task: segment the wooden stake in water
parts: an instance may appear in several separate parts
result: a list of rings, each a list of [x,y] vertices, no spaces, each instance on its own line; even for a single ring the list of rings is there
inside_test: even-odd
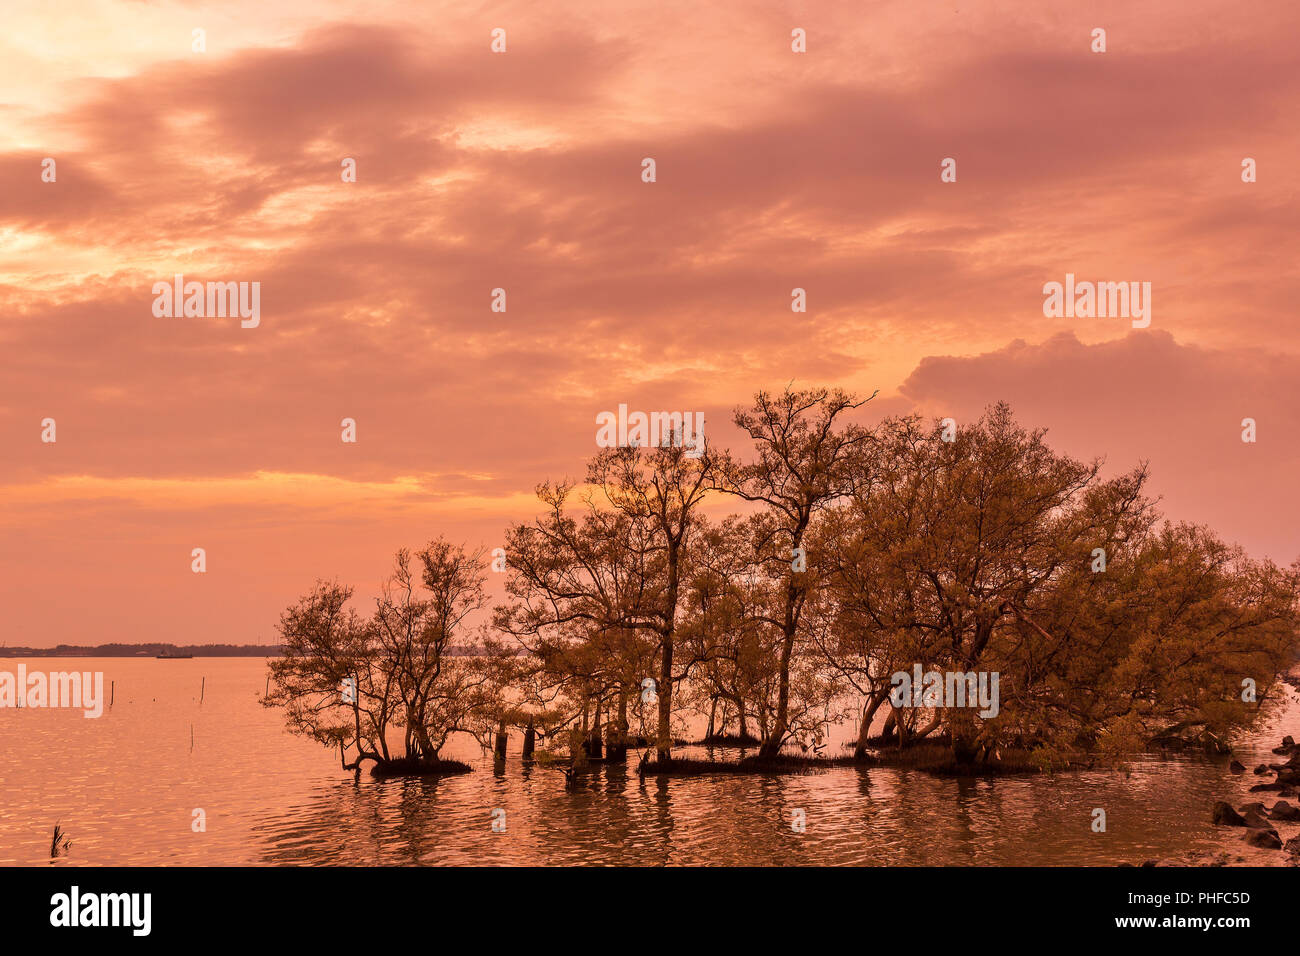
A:
[[[201,688],[201,694],[200,703],[202,704],[204,699],[206,678],[205,675],[202,679]]]
[[[110,690],[111,695],[110,698],[110,709],[112,708],[115,697],[115,681],[111,681]]]
[[[191,753],[194,748],[194,738],[193,725],[191,722]]]

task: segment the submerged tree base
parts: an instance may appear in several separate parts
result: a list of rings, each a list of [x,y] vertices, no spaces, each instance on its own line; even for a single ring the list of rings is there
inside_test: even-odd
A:
[[[459,761],[439,759],[400,758],[392,760],[377,762],[369,769],[372,777],[418,776],[440,776],[464,774],[473,771],[470,766]]]
[[[583,768],[626,763],[631,748],[608,748],[604,756],[594,757],[581,753],[571,754],[554,751],[537,751],[528,761],[544,767],[556,767],[579,770]]]
[[[876,762],[870,757],[810,757],[790,755],[779,755],[768,757],[756,755],[736,761],[721,761],[686,758],[652,759],[641,764],[638,771],[643,775],[684,776],[714,774],[803,774],[836,767],[855,766],[867,766]]]

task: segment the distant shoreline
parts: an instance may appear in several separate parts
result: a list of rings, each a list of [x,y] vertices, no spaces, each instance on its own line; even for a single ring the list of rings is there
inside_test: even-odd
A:
[[[0,647],[0,659],[30,657],[40,658],[67,657],[155,658],[160,655],[171,657],[191,656],[195,658],[229,657],[246,658],[268,658],[281,656],[281,646],[277,644],[234,645],[226,644],[180,645],[161,643],[128,644],[111,643],[91,646],[73,645],[58,645],[52,648],[39,648],[15,646]],[[445,649],[448,656],[472,656],[482,651],[476,646],[457,646]]]
[[[190,655],[194,657],[279,657],[281,652],[279,644],[245,645],[212,644],[206,645],[183,645],[151,643],[143,644],[127,644],[113,643],[91,646],[69,645],[58,645],[52,648],[10,647],[0,647],[0,658],[35,657],[155,657],[160,654],[173,655]]]

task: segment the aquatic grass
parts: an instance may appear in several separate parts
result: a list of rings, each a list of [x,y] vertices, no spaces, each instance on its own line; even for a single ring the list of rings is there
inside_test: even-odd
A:
[[[71,849],[72,843],[66,832],[61,828],[60,824],[56,822],[53,831],[50,853],[51,858],[56,858],[67,853]]]
[[[746,749],[760,747],[762,743],[760,739],[750,734],[743,734],[715,733],[699,740],[690,742],[690,746],[719,747],[726,747]]]
[[[370,776],[379,778],[403,776],[446,776],[463,774],[472,772],[472,767],[460,761],[437,758],[422,758],[405,757],[374,763],[370,770]]]

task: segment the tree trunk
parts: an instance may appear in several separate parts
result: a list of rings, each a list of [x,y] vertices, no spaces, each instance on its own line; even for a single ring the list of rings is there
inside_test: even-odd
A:
[[[609,758],[614,759],[624,759],[627,753],[628,745],[628,732],[629,728],[627,715],[628,705],[628,691],[626,685],[620,685],[619,694],[619,706],[617,720],[613,722],[608,734],[606,751]]]
[[[969,765],[975,762],[978,749],[968,737],[954,737],[952,746],[954,758],[958,764],[965,765]]]
[[[976,759],[978,749],[976,741],[978,735],[972,719],[965,713],[955,712],[950,723],[953,757],[958,764],[967,765],[974,763]]]
[[[423,722],[416,719],[415,725],[408,730],[413,733],[417,749],[417,756],[427,758],[433,755],[433,746]]]
[[[922,729],[916,732],[913,736],[914,741],[919,741],[929,736],[932,732],[940,727],[942,723],[942,718],[941,713],[936,713],[929,723]]]
[[[781,651],[776,721],[770,736],[765,735],[765,740],[760,750],[760,756],[771,757],[778,752],[788,731],[789,677],[789,668],[794,640],[794,628],[787,628]]]
[[[506,755],[506,751],[508,740],[505,721],[501,720],[498,726],[495,743],[494,756],[498,760],[504,760]]]
[[[869,701],[865,708],[854,753],[855,758],[865,757],[867,752],[867,742],[870,736],[870,729],[876,714],[887,698],[889,691],[882,691]]]
[[[658,694],[657,758],[662,761],[669,760],[672,746],[671,731],[672,668],[674,652],[676,611],[678,603],[679,571],[681,537],[675,540],[670,537],[667,556],[667,589],[661,636],[661,664]]]
[[[906,722],[898,709],[894,708],[891,703],[891,709],[882,732],[882,737],[887,741],[896,734],[897,738],[897,746],[900,750],[906,746],[908,737]]]
[[[960,708],[954,708],[949,723],[953,755],[956,762],[962,765],[968,765],[975,762],[978,749],[976,743],[979,733],[971,710]],[[992,636],[994,620],[978,621],[971,651],[956,657],[961,670],[965,672],[975,671],[980,657]]]
[[[602,729],[601,725],[602,709],[602,698],[597,697],[593,724],[587,738],[588,743],[587,748],[588,756],[593,759],[599,759],[603,756],[602,745]]]
[[[658,716],[656,738],[657,758],[661,761],[670,760],[671,744],[671,712],[673,645],[672,634],[663,636],[659,686],[657,690],[658,696]]]

